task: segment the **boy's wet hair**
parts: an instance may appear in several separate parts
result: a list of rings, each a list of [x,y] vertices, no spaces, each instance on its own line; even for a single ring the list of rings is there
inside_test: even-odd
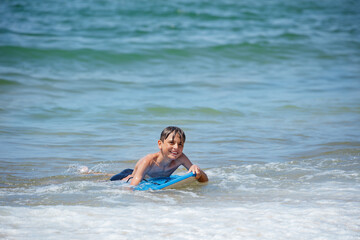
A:
[[[175,137],[178,133],[179,134],[181,142],[185,143],[186,138],[185,134],[183,130],[177,127],[173,126],[168,126],[161,132],[160,139],[163,143],[165,139],[167,139],[170,134],[174,133],[172,138],[173,141]]]

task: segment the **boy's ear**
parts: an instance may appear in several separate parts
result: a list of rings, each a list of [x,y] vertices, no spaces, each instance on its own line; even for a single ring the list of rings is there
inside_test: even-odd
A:
[[[158,148],[161,149],[162,143],[162,141],[160,140],[158,140]]]

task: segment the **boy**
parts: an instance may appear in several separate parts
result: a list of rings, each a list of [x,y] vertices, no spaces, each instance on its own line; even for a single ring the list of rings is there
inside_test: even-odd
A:
[[[138,161],[134,170],[127,169],[111,178],[110,181],[119,180],[130,181],[130,185],[138,185],[144,178],[147,175],[151,177],[168,177],[182,164],[188,171],[196,174],[196,179],[200,182],[208,182],[208,177],[197,165],[193,165],[191,162],[183,152],[183,149],[186,137],[184,132],[179,127],[169,126],[163,130],[158,141],[159,152],[147,155]]]

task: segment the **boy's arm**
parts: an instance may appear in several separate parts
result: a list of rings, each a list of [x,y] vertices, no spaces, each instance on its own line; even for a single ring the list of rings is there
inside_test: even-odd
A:
[[[147,172],[150,166],[151,160],[150,156],[147,156],[140,160],[139,160],[138,164],[136,164],[130,185],[134,185],[135,186],[139,184],[143,179]]]
[[[207,182],[208,180],[208,178],[204,171],[203,171],[196,165],[192,164],[192,163],[187,157],[184,153],[179,159],[181,163],[185,168],[189,170],[188,172],[192,172],[196,174],[196,176],[195,178],[200,182]]]

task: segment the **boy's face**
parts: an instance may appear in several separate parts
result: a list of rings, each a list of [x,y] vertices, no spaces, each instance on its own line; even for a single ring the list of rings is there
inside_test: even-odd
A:
[[[174,160],[178,158],[182,155],[184,144],[181,140],[181,139],[178,133],[174,137],[174,133],[172,133],[162,142],[163,141],[159,140],[158,141],[159,148],[164,156],[170,159]]]

